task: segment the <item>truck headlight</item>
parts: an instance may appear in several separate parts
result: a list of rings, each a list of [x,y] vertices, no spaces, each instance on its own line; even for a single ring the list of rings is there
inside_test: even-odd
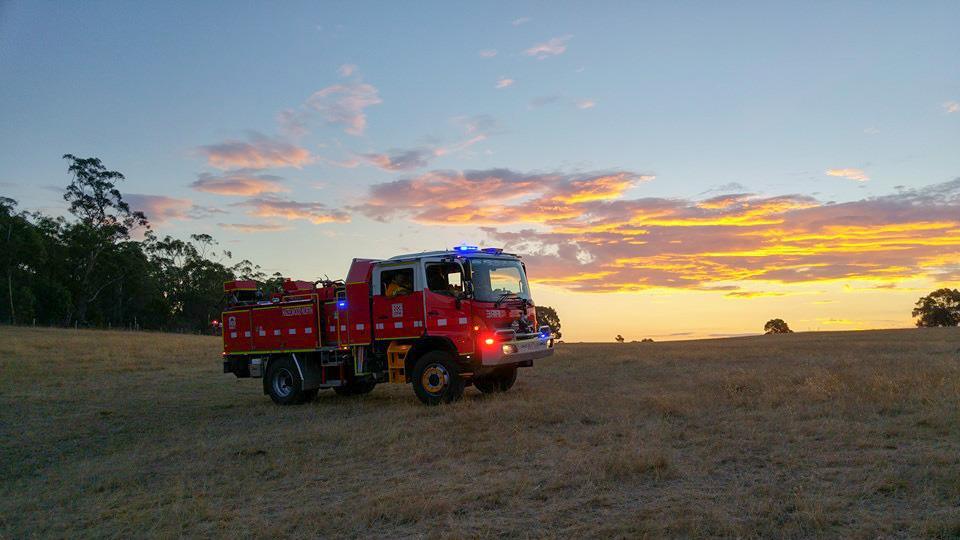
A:
[[[504,355],[509,355],[514,354],[518,352],[517,346],[512,344],[504,344],[502,347],[502,351]]]

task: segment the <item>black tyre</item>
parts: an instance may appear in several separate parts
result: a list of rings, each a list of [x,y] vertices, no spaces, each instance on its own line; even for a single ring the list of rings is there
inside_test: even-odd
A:
[[[492,393],[500,393],[508,391],[515,383],[517,376],[517,368],[514,366],[505,366],[497,369],[489,374],[474,380],[474,386],[483,393],[489,394]]]
[[[369,394],[375,387],[377,382],[371,381],[352,381],[344,386],[338,387],[334,387],[334,391],[341,396],[351,396]]]
[[[267,371],[265,383],[267,391],[274,403],[281,405],[292,405],[302,403],[317,395],[315,391],[303,391],[303,382],[295,363],[290,357],[280,357],[270,361]]]
[[[458,366],[449,354],[441,351],[432,351],[419,358],[413,368],[412,379],[413,388],[420,401],[428,405],[436,405],[442,403],[448,403],[461,399],[463,394],[465,385]]]

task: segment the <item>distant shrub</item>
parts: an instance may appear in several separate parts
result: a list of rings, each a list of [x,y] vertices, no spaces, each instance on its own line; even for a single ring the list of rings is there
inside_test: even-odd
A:
[[[916,323],[916,327],[950,327],[960,325],[960,290],[954,289],[942,288],[920,298],[917,302],[912,312],[912,317],[919,317]]]
[[[765,334],[784,334],[793,332],[788,325],[783,319],[778,318],[769,320],[764,326],[764,330]]]

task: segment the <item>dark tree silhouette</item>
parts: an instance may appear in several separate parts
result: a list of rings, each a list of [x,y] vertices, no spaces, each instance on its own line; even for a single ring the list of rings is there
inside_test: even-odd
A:
[[[98,158],[79,158],[71,154],[66,154],[62,157],[70,162],[68,170],[73,177],[62,198],[69,203],[69,211],[80,220],[64,231],[72,237],[70,244],[77,249],[71,254],[75,258],[77,275],[74,317],[81,322],[85,322],[89,304],[96,299],[103,290],[123,278],[128,270],[119,265],[112,269],[103,264],[104,253],[129,239],[134,228],[147,226],[148,222],[143,213],[131,210],[114,183],[125,179],[120,172],[107,170]]]
[[[942,288],[920,298],[912,311],[912,317],[918,317],[916,327],[950,327],[960,325],[960,290],[954,289]]]
[[[193,234],[185,241],[169,237],[159,238],[150,230],[147,217],[129,207],[116,185],[124,176],[119,172],[107,170],[98,158],[81,159],[67,153],[71,178],[64,197],[69,204],[70,216],[50,217],[37,212],[19,211],[15,200],[0,195],[0,321],[16,324],[80,324],[102,327],[130,327],[169,330],[210,331],[210,320],[219,317],[224,281],[237,278],[257,280],[268,292],[279,289],[282,280],[280,275],[266,276],[258,265],[246,260],[231,265],[229,251],[219,249],[214,239],[208,234]],[[145,227],[143,239],[137,239],[134,231]]]
[[[618,334],[615,339],[618,343],[624,343],[625,339],[623,336]]]
[[[538,325],[545,325],[549,326],[555,338],[559,339],[561,336],[561,323],[558,315],[555,309],[549,306],[536,306],[535,308]]]
[[[780,334],[791,333],[793,332],[789,327],[787,323],[782,319],[776,318],[778,319],[771,319],[765,324],[764,329],[765,334]]]

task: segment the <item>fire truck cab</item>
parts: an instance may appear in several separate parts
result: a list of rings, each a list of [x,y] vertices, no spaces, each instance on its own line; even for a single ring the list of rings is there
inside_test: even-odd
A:
[[[470,384],[485,393],[504,392],[515,383],[518,368],[532,366],[534,360],[552,355],[554,340],[549,327],[537,325],[535,309],[522,259],[499,249],[459,246],[453,250],[402,255],[385,260],[353,259],[346,281],[284,281],[284,291],[265,299],[252,281],[232,281],[225,284],[228,302],[222,317],[225,373],[263,379],[263,390],[276,403],[285,405],[310,401],[322,389],[330,388],[342,395],[366,394],[382,383],[411,383],[418,398],[428,405],[458,400]]]

